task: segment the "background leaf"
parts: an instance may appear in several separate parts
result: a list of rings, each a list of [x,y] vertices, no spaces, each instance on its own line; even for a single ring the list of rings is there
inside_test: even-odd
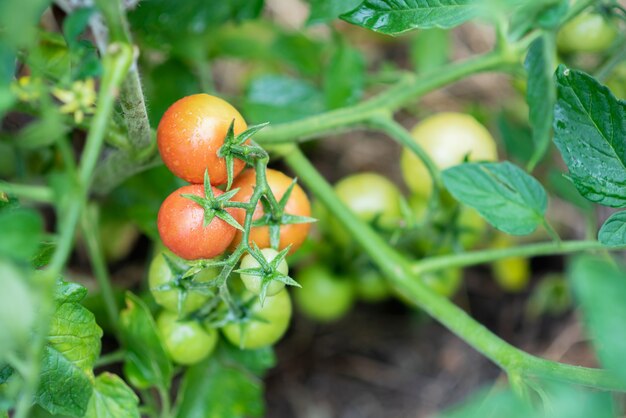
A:
[[[626,383],[626,363],[622,360],[626,349],[626,341],[623,337],[626,333],[626,303],[626,273],[623,269],[604,259],[587,256],[576,259],[569,268],[569,277],[573,284],[575,294],[580,303],[587,328],[591,336],[599,358],[603,366],[616,374],[622,382]]]
[[[180,392],[182,397],[177,416],[181,418],[196,416],[210,418],[224,418],[259,417],[264,415],[263,383],[260,378],[266,370],[274,365],[275,359],[271,348],[256,350],[241,350],[221,341],[215,354],[202,362],[189,368],[185,374]],[[240,366],[234,368],[235,363]]]
[[[119,376],[111,373],[103,373],[96,378],[92,395],[85,418],[140,418],[138,407],[139,400],[136,395]]]
[[[524,235],[532,232],[545,221],[544,216],[547,205],[547,195],[540,183],[521,169],[508,162],[499,163],[466,163],[449,168],[442,173],[445,186],[454,197],[464,204],[474,208],[490,223],[498,229],[513,235]]]
[[[124,371],[131,384],[139,388],[147,388],[155,386],[169,387],[173,372],[173,368],[159,337],[155,322],[148,308],[141,299],[127,291],[126,300],[126,307],[120,314],[120,326],[124,344],[128,352],[124,366]]]
[[[604,223],[599,231],[598,238],[601,243],[607,246],[614,247],[626,245],[626,212],[623,211],[612,214]]]
[[[357,7],[363,0],[308,0],[310,7],[310,13],[307,21],[307,25],[311,25],[329,22],[337,18],[342,14],[347,12]]]
[[[6,210],[0,211],[0,235],[3,239],[0,242],[0,254],[6,256],[18,259],[29,260],[36,253],[42,237],[43,227],[43,222],[39,213],[33,210],[20,208],[15,210]]]
[[[582,72],[568,69],[561,65],[557,71],[556,80],[558,97],[555,109],[554,140],[569,170],[570,175],[579,192],[587,199],[600,204],[613,207],[626,207],[626,112],[623,102],[618,101],[607,88],[601,85],[592,77]]]
[[[326,99],[326,108],[331,109],[338,108],[352,104],[356,102],[361,98],[363,91],[365,65],[364,58],[358,50],[351,47],[347,44],[338,40],[336,48],[330,59],[329,63],[324,70],[324,92]]]
[[[102,330],[97,326],[93,314],[79,303],[86,293],[86,289],[79,285],[59,281],[55,290],[55,300],[56,308],[53,314],[48,339],[48,343],[45,349],[43,358],[40,383],[36,396],[36,402],[52,414],[65,414],[75,416],[83,416],[87,409],[88,403],[92,393],[92,368],[100,352]]]
[[[341,18],[351,23],[379,32],[387,34],[398,34],[413,29],[426,29],[435,27],[442,28],[451,28],[459,25],[475,17],[479,12],[474,0],[404,0],[400,1],[392,0],[366,0],[354,10],[342,15]]]
[[[531,44],[524,65],[528,74],[527,93],[526,98],[529,108],[529,118],[533,133],[532,137],[535,147],[530,163],[533,167],[542,159],[546,152],[550,143],[552,129],[554,105],[556,98],[556,90],[553,83],[554,55],[554,34],[545,34]]]

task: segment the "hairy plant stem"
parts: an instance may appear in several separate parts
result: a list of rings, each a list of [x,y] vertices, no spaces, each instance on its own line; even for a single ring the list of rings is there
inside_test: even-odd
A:
[[[77,225],[86,201],[91,179],[103,145],[107,127],[112,113],[117,91],[123,80],[129,68],[132,58],[132,49],[129,45],[121,44],[112,44],[103,60],[104,72],[96,106],[96,111],[86,140],[86,144],[81,157],[74,185],[63,207],[63,213],[59,213],[59,236],[58,245],[46,270],[41,276],[39,285],[46,296],[42,300],[39,313],[41,320],[37,328],[28,352],[30,368],[24,377],[24,387],[19,397],[15,410],[15,418],[24,418],[28,416],[38,385],[43,349],[49,327],[49,322],[53,307],[52,292],[56,281],[66,263],[71,251]]]
[[[437,294],[425,285],[420,279],[419,273],[426,270],[423,266],[430,261],[424,259],[421,271],[418,264],[412,264],[392,248],[366,224],[360,220],[337,198],[332,188],[296,146],[285,157],[286,162],[315,195],[344,226],[372,260],[377,265],[390,281],[392,285],[430,315],[477,350],[509,373],[513,372],[521,376],[549,378],[607,390],[626,390],[626,386],[615,379],[604,370],[573,366],[541,359],[521,351],[500,338],[472,318],[464,311],[446,298]],[[497,259],[504,255],[503,250],[480,252],[447,256],[449,261],[455,257],[462,259],[464,264],[458,265],[470,265]],[[598,245],[586,242],[580,244],[560,243],[570,250],[598,249]],[[441,264],[431,261],[431,269],[442,268]],[[554,250],[558,243],[549,243]],[[518,255],[524,255],[522,250]]]

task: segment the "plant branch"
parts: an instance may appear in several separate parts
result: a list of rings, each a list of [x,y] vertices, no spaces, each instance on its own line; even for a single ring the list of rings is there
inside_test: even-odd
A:
[[[400,108],[409,102],[431,91],[459,80],[469,75],[494,70],[502,70],[516,63],[511,56],[497,53],[489,53],[447,67],[424,75],[404,74],[399,81],[380,94],[358,104],[312,116],[292,122],[272,125],[258,134],[255,138],[259,143],[268,144],[301,141],[314,137],[322,136],[340,128],[361,124],[385,111],[390,113]]]
[[[0,193],[5,193],[17,196],[17,197],[44,203],[52,203],[54,198],[52,191],[49,187],[43,186],[24,185],[0,181]]]
[[[343,225],[373,261],[389,279],[392,285],[430,315],[481,353],[508,372],[513,372],[523,375],[535,375],[608,390],[626,390],[626,386],[614,379],[605,370],[583,368],[552,362],[534,357],[514,347],[494,334],[460,308],[444,297],[437,294],[421,281],[410,263],[393,249],[365,223],[358,219],[336,196],[332,188],[295,145],[290,153],[286,154],[285,159],[287,163],[316,196]],[[588,245],[579,249],[587,249]]]

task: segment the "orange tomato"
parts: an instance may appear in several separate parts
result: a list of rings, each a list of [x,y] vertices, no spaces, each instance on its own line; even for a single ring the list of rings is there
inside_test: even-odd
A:
[[[279,251],[291,244],[291,254],[302,245],[310,229],[310,222],[300,224],[287,224],[280,227]],[[296,184],[285,207],[285,214],[301,216],[310,216],[311,212],[310,202],[302,188]],[[232,199],[234,201],[249,202],[256,185],[256,172],[252,170],[246,170],[236,178],[232,188],[241,188]],[[267,168],[267,182],[277,200],[280,200],[290,185],[293,179],[279,171]],[[251,227],[250,236],[250,242],[254,242],[261,248],[270,248],[270,242],[269,227]],[[264,213],[261,203],[259,201],[253,215],[253,220],[261,218]],[[235,217],[242,226],[245,219],[245,211],[237,208]],[[239,230],[236,234],[230,249],[234,248],[241,242],[242,234]]]
[[[164,163],[175,175],[191,183],[198,184],[203,183],[205,170],[208,170],[211,184],[216,185],[227,183],[227,172],[225,159],[218,157],[218,151],[223,144],[230,125],[234,120],[234,135],[239,134],[247,129],[247,124],[238,111],[227,102],[217,97],[205,94],[197,94],[182,98],[170,106],[164,114],[157,128],[157,144]],[[234,159],[234,176],[238,175],[244,168],[245,163],[238,159]]]
[[[204,185],[188,185],[180,188],[168,196],[161,205],[158,215],[157,224],[159,233],[164,245],[179,257],[190,260],[216,257],[225,251],[234,238],[236,229],[218,217],[214,217],[208,225],[204,226],[204,209],[194,201],[180,195],[185,194],[191,194],[204,197]],[[220,196],[223,192],[213,187],[214,196]],[[234,216],[234,209],[226,209]]]

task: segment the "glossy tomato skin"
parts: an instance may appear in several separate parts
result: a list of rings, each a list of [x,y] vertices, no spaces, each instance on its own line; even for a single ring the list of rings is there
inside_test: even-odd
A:
[[[204,209],[199,205],[191,200],[181,196],[183,194],[191,194],[204,197],[204,189],[202,185],[188,185],[180,188],[169,195],[161,205],[158,215],[157,224],[159,233],[164,245],[175,254],[184,259],[190,260],[212,258],[222,254],[228,247],[235,235],[235,228],[215,216],[205,228],[203,224],[204,218]],[[223,192],[213,186],[213,192],[215,196],[220,196]],[[233,215],[233,209],[227,209]]]
[[[288,224],[280,226],[280,234],[279,251],[284,249],[291,244],[290,254],[294,252],[302,245],[310,230],[310,223],[303,223],[299,224]],[[309,217],[311,214],[311,206],[307,196],[300,186],[296,184],[285,207],[285,214]],[[256,182],[256,172],[252,170],[246,170],[237,177],[232,187],[241,189],[231,200],[248,203],[253,193]],[[279,201],[291,184],[293,179],[279,171],[268,168],[266,174],[268,185]],[[253,227],[250,232],[250,241],[255,243],[261,248],[270,248],[269,227]],[[235,217],[242,226],[245,218],[245,211],[237,208]],[[260,201],[254,212],[253,219],[259,219],[264,213]],[[242,233],[238,230],[232,244],[231,249],[236,247],[241,241]]]
[[[249,293],[244,294],[245,298],[255,297],[255,300],[251,307],[251,320],[242,325],[238,323],[232,323],[227,325],[222,328],[222,332],[228,341],[234,345],[243,349],[256,349],[275,344],[285,333],[289,325],[292,313],[292,306],[290,297],[288,291],[282,291],[274,296],[266,298],[262,306],[258,297]]]
[[[465,114],[446,112],[436,114],[425,119],[415,126],[411,133],[414,139],[430,157],[438,168],[442,170],[462,163],[467,156],[469,161],[497,161],[497,150],[495,141],[487,129],[471,116]],[[406,148],[402,151],[401,166],[403,176],[408,187],[415,193],[427,198],[432,193],[432,184],[430,176],[422,161]]]
[[[589,13],[581,13],[562,27],[557,36],[557,44],[559,51],[566,53],[577,52],[603,52],[609,47],[618,35],[618,31],[616,25],[597,14]]]
[[[223,144],[230,125],[234,119],[234,131],[235,135],[247,130],[247,124],[238,111],[227,102],[217,97],[205,94],[195,94],[181,99],[172,104],[163,115],[157,129],[157,144],[164,163],[175,175],[191,183],[202,184],[207,169],[212,186],[227,183],[227,173],[225,160],[216,155]],[[242,160],[234,159],[234,175],[239,174],[246,164]]]
[[[185,365],[189,365],[197,363],[211,354],[215,348],[218,339],[218,335],[216,329],[207,329],[203,327],[196,321],[179,321],[176,314],[165,310],[157,319],[157,327],[163,340],[166,349],[170,357],[177,363]]]
[[[164,252],[159,252],[153,259],[150,264],[148,272],[148,279],[151,293],[157,303],[169,311],[178,313],[179,303],[179,290],[175,289],[163,290],[158,290],[159,286],[163,285],[173,280],[174,276],[167,263],[164,257]],[[196,292],[188,292],[188,293],[182,305],[181,315],[186,315],[198,309],[208,300],[209,296]],[[206,282],[215,278],[219,273],[219,268],[205,268],[196,274],[194,280],[197,282]],[[173,254],[166,252],[166,253],[175,264],[176,260]]]
[[[319,264],[314,264],[306,267],[300,270],[295,278],[303,288],[294,289],[294,298],[299,309],[303,314],[312,319],[322,322],[331,322],[337,320],[346,314],[353,305],[355,297],[355,291],[352,282],[347,278],[337,276],[326,266]]]

